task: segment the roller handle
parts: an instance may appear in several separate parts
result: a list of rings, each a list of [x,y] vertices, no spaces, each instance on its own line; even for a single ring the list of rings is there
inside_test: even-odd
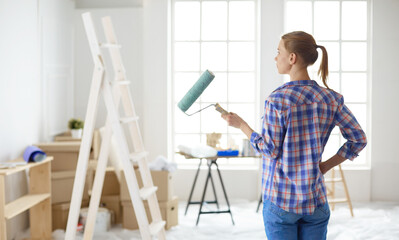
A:
[[[219,104],[220,103],[216,103],[215,106],[215,110],[216,110],[222,114],[229,114],[229,112],[228,112],[222,108]]]

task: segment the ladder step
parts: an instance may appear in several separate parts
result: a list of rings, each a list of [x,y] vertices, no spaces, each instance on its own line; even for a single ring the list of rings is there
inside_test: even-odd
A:
[[[136,116],[137,117],[128,117],[120,118],[120,122],[123,123],[129,123],[135,121],[136,121],[140,118]]]
[[[341,178],[331,178],[329,179],[325,179],[325,183],[337,182],[341,182],[344,180]]]
[[[166,221],[159,221],[157,222],[152,222],[149,227],[150,229],[150,233],[151,235],[155,235],[162,229],[163,229],[166,224]]]
[[[127,80],[116,80],[111,82],[113,83],[111,84],[116,85],[129,85],[131,82]]]
[[[140,192],[140,197],[144,200],[148,199],[147,198],[153,194],[155,194],[158,188],[159,187],[154,186],[152,187],[147,187],[141,188],[139,192]]]
[[[334,199],[329,199],[328,202],[331,203],[343,203],[348,202],[348,199],[344,198],[338,198]]]
[[[103,48],[121,48],[121,45],[117,44],[105,43],[100,43],[100,47]]]
[[[130,154],[129,156],[132,161],[136,162],[141,159],[145,158],[148,154],[148,152],[144,151],[142,152],[135,152]]]

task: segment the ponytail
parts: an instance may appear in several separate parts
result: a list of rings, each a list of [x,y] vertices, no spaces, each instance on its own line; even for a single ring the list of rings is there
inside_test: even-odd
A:
[[[322,51],[322,58],[320,66],[318,72],[318,74],[322,80],[323,84],[325,85],[327,89],[330,89],[327,84],[328,72],[328,55],[325,47],[323,46],[318,45],[315,47],[319,47]]]

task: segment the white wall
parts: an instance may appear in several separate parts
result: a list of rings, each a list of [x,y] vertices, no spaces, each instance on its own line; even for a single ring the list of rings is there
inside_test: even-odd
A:
[[[48,87],[56,93],[60,93],[67,97],[66,88],[60,90],[57,85],[66,86],[70,78],[58,75],[60,72],[50,70],[50,66],[57,66],[61,64],[68,69],[66,75],[72,71],[71,64],[72,58],[66,53],[71,53],[72,45],[72,38],[65,33],[69,30],[67,16],[73,8],[74,3],[68,0],[54,2],[49,0],[33,1],[22,1],[0,0],[0,30],[1,34],[0,43],[0,63],[2,67],[0,73],[0,109],[2,113],[0,120],[0,162],[8,161],[22,156],[24,150],[27,146],[47,139],[50,128],[55,122],[62,122],[64,115],[58,116],[54,110],[63,110],[68,99],[58,99],[56,95],[48,94]],[[11,201],[27,193],[27,178],[24,172],[6,178],[6,202]],[[7,222],[7,235],[9,239],[15,238],[16,234],[29,225],[26,211]],[[50,118],[57,115],[58,119]],[[55,80],[58,84],[53,84]]]
[[[398,121],[399,117],[398,97],[399,81],[398,73],[397,75],[399,50],[398,44],[399,40],[399,28],[396,26],[399,21],[399,1],[393,0],[379,0],[373,2],[373,44],[372,57],[373,61],[372,66],[372,137],[369,136],[372,162],[371,169],[372,173],[371,190],[371,200],[380,200],[399,201],[399,143],[398,139],[399,129]]]
[[[25,147],[39,140],[41,131],[41,100],[40,96],[42,92],[40,77],[39,52],[38,9],[36,1],[8,1],[2,0],[0,3],[0,30],[1,34],[0,43],[0,64],[1,68],[0,75],[0,107],[2,114],[0,121],[0,131],[2,135],[0,139],[0,162],[11,160],[21,156]],[[15,175],[11,176],[6,179],[6,194],[5,199],[7,203],[27,193],[27,181],[25,173]],[[28,223],[27,214],[24,213],[7,222],[7,234],[8,238],[14,237],[17,232],[27,227]],[[23,4],[25,8],[19,8]]]

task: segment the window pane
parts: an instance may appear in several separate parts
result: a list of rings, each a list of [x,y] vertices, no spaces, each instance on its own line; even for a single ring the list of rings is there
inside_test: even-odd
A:
[[[297,31],[304,31],[308,33],[312,33],[312,5],[310,1],[290,1],[286,3],[286,14],[285,12],[286,20],[286,25],[285,30],[286,28],[286,32]]]
[[[206,1],[202,3],[202,40],[227,40],[227,2],[212,2]]]
[[[335,42],[324,42],[319,45],[323,45],[326,48],[328,57],[328,63],[329,71],[338,71],[339,69],[339,54],[340,52],[339,43]],[[319,58],[321,62],[321,55],[323,54],[319,54]]]
[[[176,73],[174,76],[174,98],[175,102],[176,102],[180,101],[189,90],[195,83],[198,79],[200,74],[196,73]]]
[[[175,115],[174,118],[174,122],[175,132],[180,133],[199,133],[200,129],[200,116],[199,114],[195,114],[192,116],[188,116],[184,113],[175,105],[174,108]],[[189,114],[199,110],[199,104],[195,103],[185,112]]]
[[[342,70],[345,71],[366,71],[367,67],[367,47],[366,43],[360,42],[345,42],[347,43],[342,43]]]
[[[329,73],[327,80],[327,84],[329,87],[331,89],[337,92],[339,92],[340,86],[339,78],[339,74],[337,73]],[[312,73],[315,74],[312,76],[317,76],[317,77],[312,78],[315,79],[319,85],[320,86],[325,88],[325,86],[322,81],[320,77],[318,76],[317,75],[317,72]]]
[[[366,40],[367,36],[367,1],[342,1],[342,40]]]
[[[211,104],[212,103],[213,104],[217,102],[227,102],[227,74],[225,73],[213,73],[215,74],[215,78],[214,79],[204,91],[201,95],[201,101],[204,102]]]
[[[211,71],[225,71],[227,68],[227,45],[225,42],[221,43],[217,42],[218,43],[212,42],[210,43],[206,42],[201,44],[201,68],[204,72],[207,68]]]
[[[366,127],[367,127],[366,123],[366,119],[367,115],[366,116],[367,111],[366,104],[346,104],[347,106],[353,114],[365,133],[366,131]]]
[[[229,40],[255,40],[255,23],[254,25],[255,17],[255,9],[254,2],[240,1],[233,1],[229,3]]]
[[[342,76],[342,93],[346,102],[365,102],[367,99],[367,77],[366,73],[343,73]]]
[[[229,75],[228,84],[229,98],[229,102],[254,102],[255,100],[255,77],[253,73],[232,73],[230,74]]]
[[[174,34],[175,40],[199,40],[200,34],[200,6],[199,2],[175,2],[174,23]]]
[[[255,50],[254,43],[230,43],[229,46],[229,70],[234,71],[253,71],[255,68],[255,63],[254,65],[255,57]]]
[[[229,107],[227,111],[236,113],[253,128],[255,127],[255,112],[254,105],[252,104],[229,104]],[[228,129],[230,133],[242,133],[241,130],[237,129],[238,128],[229,127],[229,129]]]
[[[198,71],[200,66],[199,65],[199,43],[175,43],[174,66],[175,71]]]
[[[213,108],[208,108],[201,113],[201,128],[202,132],[206,133],[219,132],[227,132],[227,125],[226,121],[222,118],[220,113]],[[201,104],[202,109],[210,104]]]
[[[314,32],[316,40],[339,40],[339,2],[335,1],[327,2],[315,1],[314,6]]]

